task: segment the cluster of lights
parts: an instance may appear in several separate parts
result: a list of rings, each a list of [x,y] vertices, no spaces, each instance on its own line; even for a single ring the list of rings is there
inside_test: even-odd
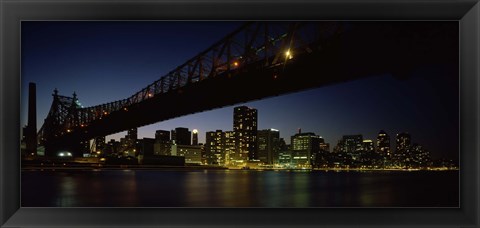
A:
[[[70,157],[73,155],[69,152],[61,152],[57,155],[60,157]]]

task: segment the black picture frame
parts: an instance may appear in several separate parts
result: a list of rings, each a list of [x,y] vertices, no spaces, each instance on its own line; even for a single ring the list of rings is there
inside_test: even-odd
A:
[[[140,227],[145,226],[168,227],[370,227],[479,227],[479,178],[479,153],[480,143],[479,130],[480,44],[480,3],[476,0],[455,1],[451,0],[395,0],[391,1],[341,0],[337,1],[285,0],[181,0],[177,1],[165,0],[117,0],[91,0],[87,1],[71,0],[58,1],[54,0],[0,0],[0,43],[1,47],[0,82],[0,227]],[[460,147],[461,154],[460,161],[461,184],[460,193],[460,208],[322,208],[302,208],[298,209],[276,208],[240,208],[236,209],[206,208],[20,208],[20,81],[20,21],[25,20],[261,20],[263,19],[302,20],[320,19],[337,20],[458,20],[460,24]]]

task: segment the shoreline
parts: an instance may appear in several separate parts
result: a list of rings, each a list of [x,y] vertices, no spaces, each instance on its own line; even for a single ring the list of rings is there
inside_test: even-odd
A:
[[[326,168],[304,169],[286,169],[282,168],[274,169],[276,168],[260,169],[230,169],[225,167],[203,166],[141,166],[121,165],[116,166],[25,166],[21,168],[21,171],[56,171],[71,170],[84,171],[121,170],[125,171],[132,170],[141,170],[164,171],[187,171],[202,170],[207,171],[211,170],[216,171],[216,170],[227,171],[249,171],[253,172],[264,171],[276,171],[313,172],[317,171],[332,172],[403,172],[426,171],[459,171],[459,168],[439,168],[417,169],[397,169],[393,168],[381,169],[355,168]]]

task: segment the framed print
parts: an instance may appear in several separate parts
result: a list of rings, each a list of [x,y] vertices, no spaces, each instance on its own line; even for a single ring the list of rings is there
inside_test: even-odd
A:
[[[421,226],[478,227],[478,55],[479,7],[477,1],[453,2],[313,2],[168,2],[162,1],[26,2],[2,1],[2,36],[1,169],[2,227],[54,226],[273,226],[327,227],[372,226],[402,227]]]

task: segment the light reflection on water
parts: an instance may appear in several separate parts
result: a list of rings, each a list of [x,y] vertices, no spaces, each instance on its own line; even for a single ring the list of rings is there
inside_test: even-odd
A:
[[[271,171],[223,170],[174,171],[140,171],[136,170],[114,171],[22,171],[22,206],[69,207],[230,207],[419,207],[458,206],[458,171],[439,172],[304,172]]]

